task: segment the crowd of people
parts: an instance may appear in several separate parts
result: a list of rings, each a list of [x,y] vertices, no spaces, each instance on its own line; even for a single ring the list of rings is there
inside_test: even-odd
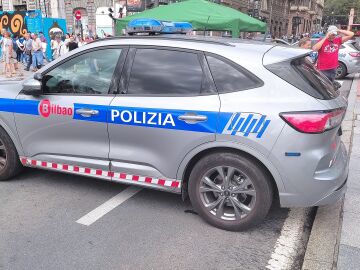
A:
[[[67,34],[64,36],[60,34],[51,35],[50,45],[42,32],[36,33],[27,33],[23,36],[13,35],[9,32],[3,29],[0,36],[0,53],[3,66],[2,75],[4,75],[8,78],[15,76],[23,76],[23,69],[27,71],[36,71],[42,67],[47,62],[53,61],[66,53],[93,41],[100,38],[96,35],[92,37],[87,35],[83,38],[79,35],[71,34]],[[47,57],[46,52],[49,45],[51,49],[51,57]],[[109,37],[111,35],[105,35],[105,37]]]
[[[299,33],[295,35],[293,34],[289,36],[285,35],[284,34],[281,38],[286,41],[290,43],[290,44],[299,41],[304,38],[318,37],[323,35],[325,33],[321,32],[314,32],[312,33]]]

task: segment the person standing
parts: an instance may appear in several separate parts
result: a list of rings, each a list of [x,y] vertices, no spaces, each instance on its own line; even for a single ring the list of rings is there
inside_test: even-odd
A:
[[[47,41],[43,33],[44,32],[39,32],[39,36],[41,43],[42,58],[43,60],[42,65],[44,61],[45,58],[48,61],[46,62],[50,62],[50,59],[47,59],[46,53],[47,49]]]
[[[306,37],[300,40],[298,45],[299,45],[300,48],[307,49],[311,49],[311,39],[308,37]]]
[[[1,63],[4,63],[2,72],[0,73],[3,75],[5,75],[5,69],[6,65],[4,61],[4,39],[5,41],[4,35],[6,31],[7,30],[3,29],[1,30],[0,41],[0,49],[1,59]]]
[[[51,45],[52,55],[53,60],[55,60],[61,56],[62,46],[64,46],[64,44],[62,40],[60,35],[56,35],[54,39],[51,41]]]
[[[36,33],[35,32],[34,37],[32,44],[32,63],[33,71],[38,71],[36,70],[40,69],[43,64],[43,59],[42,44],[40,39]]]
[[[24,59],[24,53],[25,49],[24,40],[25,42],[24,36],[20,36],[17,42],[18,48],[20,49],[20,53],[19,62],[23,63]]]
[[[69,51],[71,51],[78,48],[79,47],[77,42],[75,40],[73,35],[72,37],[71,35],[70,40],[68,44]]]
[[[85,40],[80,37],[79,36],[78,47],[82,47],[82,46],[86,45],[86,44]]]
[[[354,32],[339,29],[335,26],[329,26],[328,31],[325,37],[321,39],[313,46],[313,50],[318,52],[317,67],[331,82],[335,82],[336,72],[337,68],[339,64],[338,59],[339,55],[339,51],[341,44],[349,40],[354,36]],[[338,33],[345,35],[343,36],[338,36]]]
[[[15,35],[14,39],[16,46],[16,55],[17,55],[16,59],[19,64],[21,61],[21,57],[24,50],[24,46],[21,41],[19,37],[20,36]],[[15,46],[14,47],[15,49]]]
[[[61,54],[61,56],[67,54],[65,53],[69,52],[69,47],[68,47],[70,40],[70,34],[66,34],[65,37],[65,38],[63,42],[63,46],[61,46],[60,56]]]
[[[25,34],[24,49],[24,53],[26,64],[26,66],[25,70],[28,71],[30,70],[30,66],[32,65],[32,45],[33,41],[30,37],[30,34],[28,33]]]
[[[15,72],[13,62],[15,57],[12,56],[15,54],[15,51],[13,51],[13,41],[10,37],[10,33],[9,32],[5,32],[4,36],[3,45],[3,49],[5,68],[5,73],[7,78],[13,77],[11,76],[15,74]]]
[[[301,39],[298,44],[300,48],[305,49],[311,50],[311,39],[308,37],[304,37],[306,38]],[[315,67],[316,65],[318,55],[318,53],[314,51],[312,51],[307,58],[312,63],[313,63]]]

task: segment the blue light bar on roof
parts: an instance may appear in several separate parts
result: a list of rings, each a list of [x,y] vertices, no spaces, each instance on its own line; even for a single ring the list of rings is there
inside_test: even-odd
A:
[[[143,33],[156,34],[185,34],[192,30],[192,26],[191,23],[185,22],[178,22],[162,21],[154,19],[148,19],[144,18],[142,19],[135,19],[129,22],[126,28],[127,33],[130,35]]]

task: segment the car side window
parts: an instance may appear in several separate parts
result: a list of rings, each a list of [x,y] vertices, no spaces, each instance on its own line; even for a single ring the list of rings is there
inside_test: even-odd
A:
[[[57,93],[66,94],[107,94],[109,90],[113,75],[115,69],[121,52],[120,48],[105,49],[88,52],[75,57],[58,66],[43,76],[43,85],[45,94],[59,94]]]
[[[211,55],[206,55],[207,59],[210,69],[212,75],[216,86],[219,93],[225,93],[232,92],[254,88],[258,87],[262,85],[262,81],[244,69],[238,66],[234,63],[230,63],[229,61],[220,59]]]
[[[197,53],[179,51],[162,49],[137,49],[131,71],[130,76],[127,93],[135,95],[196,95],[200,94],[205,83],[205,75],[202,69]]]

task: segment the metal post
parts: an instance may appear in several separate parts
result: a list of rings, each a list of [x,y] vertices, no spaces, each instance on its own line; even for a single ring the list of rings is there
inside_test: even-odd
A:
[[[116,35],[116,31],[115,27],[116,29],[116,24],[114,19],[112,19],[112,35],[114,36]],[[113,10],[116,15],[118,11],[117,9],[116,11],[116,0],[113,0]]]
[[[45,17],[48,17],[47,11],[46,0],[43,0],[44,9],[45,13]]]
[[[80,26],[81,35],[82,41],[84,39],[83,32],[83,27],[82,22],[83,21],[79,20]]]
[[[127,17],[128,11],[128,0],[126,0],[125,5],[126,9],[125,10],[125,17]]]

